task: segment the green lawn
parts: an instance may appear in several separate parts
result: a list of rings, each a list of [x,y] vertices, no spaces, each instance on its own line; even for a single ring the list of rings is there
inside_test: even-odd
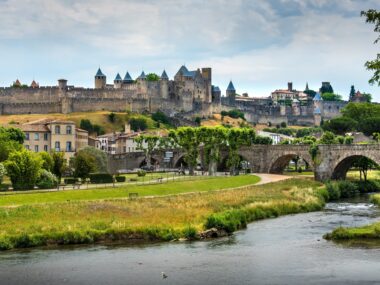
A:
[[[173,181],[161,184],[143,185],[130,185],[114,188],[79,190],[69,190],[57,192],[33,193],[27,193],[8,195],[0,195],[0,206],[10,206],[43,203],[63,202],[67,201],[88,200],[108,199],[129,197],[129,193],[138,193],[139,196],[158,196],[191,192],[201,192],[231,188],[258,183],[257,182],[261,179],[259,177],[252,175],[243,175],[245,176],[223,177],[215,177],[205,178],[201,180],[185,181]]]

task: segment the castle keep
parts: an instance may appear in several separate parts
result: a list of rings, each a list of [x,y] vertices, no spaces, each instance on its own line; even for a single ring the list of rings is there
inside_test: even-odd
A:
[[[191,71],[182,65],[171,81],[164,69],[160,77],[150,74],[146,75],[144,71],[134,80],[127,71],[123,79],[118,73],[112,84],[108,84],[106,75],[99,68],[94,77],[94,88],[71,87],[65,79],[58,79],[58,86],[48,87],[41,87],[34,81],[29,87],[22,84],[17,80],[12,87],[0,88],[0,115],[12,114],[49,113],[64,113],[106,110],[111,111],[154,112],[160,110],[172,117],[174,116],[183,120],[193,121],[195,116],[207,117],[215,113],[219,113],[223,110],[239,109],[245,113],[245,117],[249,122],[265,124],[269,123],[276,124],[283,122],[296,125],[319,125],[323,119],[330,119],[340,115],[340,110],[348,103],[344,101],[323,101],[319,93],[311,94],[307,85],[305,91],[298,91],[293,89],[292,83],[288,83],[288,88],[275,90],[269,97],[261,98],[248,97],[247,94],[238,95],[232,82],[228,84],[225,94],[222,98],[220,87],[212,85],[212,68],[204,68]],[[350,95],[351,102],[361,100],[360,93]],[[322,89],[333,90],[329,82],[322,82]]]

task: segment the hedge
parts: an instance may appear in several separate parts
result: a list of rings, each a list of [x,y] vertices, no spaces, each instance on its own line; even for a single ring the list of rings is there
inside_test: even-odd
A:
[[[92,183],[96,184],[97,183],[113,183],[113,176],[111,174],[105,173],[90,173],[89,177],[91,182]]]
[[[116,176],[115,178],[117,182],[125,182],[126,181],[126,177],[124,176]]]

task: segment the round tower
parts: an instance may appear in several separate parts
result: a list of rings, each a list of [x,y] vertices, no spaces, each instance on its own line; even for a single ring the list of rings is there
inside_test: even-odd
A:
[[[58,79],[58,86],[60,90],[66,90],[67,86],[67,80],[65,79]]]
[[[231,105],[234,105],[235,103],[236,93],[236,89],[235,89],[233,84],[231,80],[226,90],[226,97],[230,100],[228,100]]]
[[[95,76],[95,89],[102,89],[106,87],[106,77],[102,72],[100,68],[99,68]]]
[[[160,78],[160,89],[161,97],[165,99],[166,99],[170,96],[168,96],[169,90],[168,82],[169,80],[168,76],[165,70],[164,70]]]
[[[114,88],[116,89],[120,89],[122,86],[123,81],[119,73],[118,72],[114,80]]]

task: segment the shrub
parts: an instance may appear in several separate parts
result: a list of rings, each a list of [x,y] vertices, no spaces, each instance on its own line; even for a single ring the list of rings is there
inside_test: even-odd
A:
[[[137,173],[138,176],[140,177],[144,177],[146,175],[146,171],[142,170],[138,170]]]
[[[40,174],[36,184],[40,189],[49,189],[54,188],[57,186],[58,182],[58,180],[56,176],[52,173],[44,169],[43,168],[40,172]]]
[[[114,123],[116,120],[116,114],[113,112],[112,112],[108,114],[108,118],[109,122]]]
[[[343,180],[341,181],[336,182],[339,190],[340,192],[340,197],[343,198],[348,198],[353,197],[359,194],[359,191],[356,184],[348,181]]]
[[[148,125],[146,119],[142,118],[131,118],[129,121],[129,123],[131,127],[132,130],[136,132],[137,131],[142,131],[147,129],[148,127]]]
[[[365,193],[376,192],[380,191],[380,181],[376,180],[368,180],[366,181],[355,181],[356,186],[359,192]]]
[[[124,176],[117,176],[115,178],[117,183],[118,182],[125,182],[126,181],[126,177]]]
[[[160,111],[158,111],[152,114],[152,119],[157,122],[165,124],[169,124],[170,122],[170,120],[168,116],[164,113]]]
[[[326,189],[328,193],[329,200],[338,200],[340,197],[340,192],[338,187],[336,183],[332,182],[327,182],[326,185]]]
[[[89,176],[91,183],[97,184],[98,183],[112,183],[113,181],[113,176],[111,174],[105,173],[90,173]]]
[[[6,174],[6,170],[3,164],[4,163],[0,163],[0,184],[2,184],[4,175]]]
[[[65,178],[64,180],[64,184],[74,184],[79,181],[78,180],[77,178]]]

